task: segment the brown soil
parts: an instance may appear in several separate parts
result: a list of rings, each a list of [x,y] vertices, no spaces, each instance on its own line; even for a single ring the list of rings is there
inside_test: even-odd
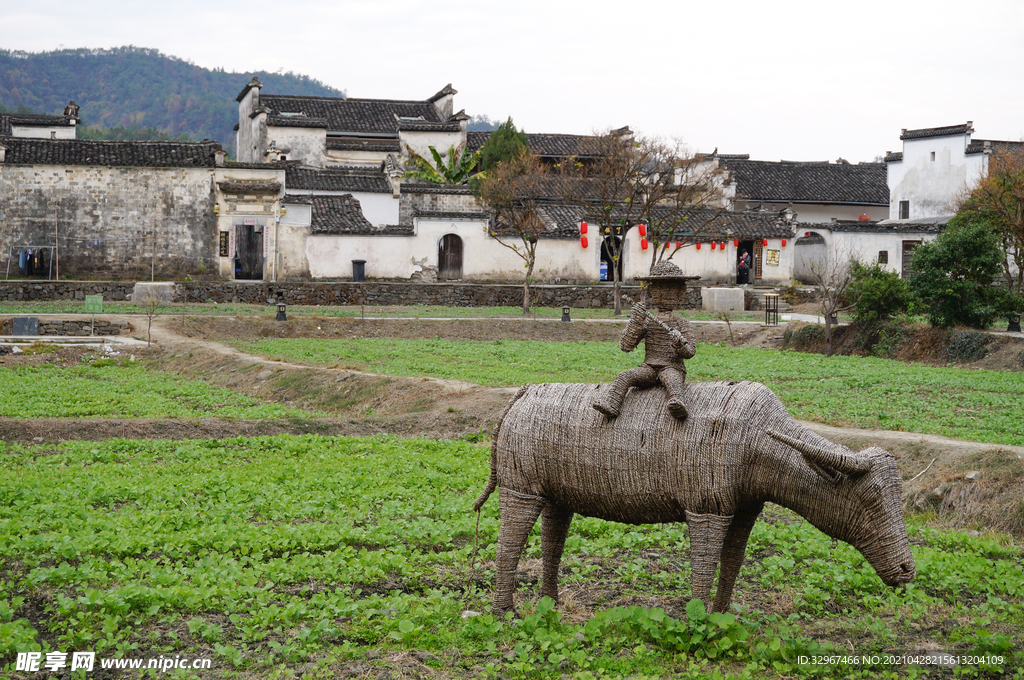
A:
[[[331,417],[289,420],[163,419],[0,419],[0,440],[99,440],[115,437],[138,438],[213,438],[280,434],[365,435],[379,433],[447,439],[466,437],[484,441],[515,388],[489,388],[459,381],[383,376],[336,368],[311,367],[249,355],[224,344],[219,340],[267,337],[378,337],[479,340],[616,341],[625,322],[573,322],[503,319],[418,320],[414,319],[333,319],[299,318],[283,323],[259,317],[158,318],[153,322],[154,347],[129,350],[156,368],[207,381],[264,400],[336,414]],[[823,436],[856,450],[869,446],[882,446],[895,455],[904,476],[907,508],[941,512],[959,526],[999,528],[1019,535],[1024,529],[1024,447],[998,446],[911,433],[837,428],[815,423],[803,423]],[[724,324],[696,324],[698,341],[753,346],[775,346],[781,341],[783,328],[766,329],[751,323],[733,323],[731,330]],[[75,364],[97,348],[70,347],[48,352],[0,356],[7,366],[44,363]],[[1018,358],[1024,344],[1007,337],[995,337],[986,358],[968,366],[1020,370]],[[925,330],[913,335],[900,351],[900,359],[923,358],[938,364],[944,333]],[[840,334],[839,350],[849,349],[851,338]],[[966,480],[969,471],[982,472],[979,480]]]

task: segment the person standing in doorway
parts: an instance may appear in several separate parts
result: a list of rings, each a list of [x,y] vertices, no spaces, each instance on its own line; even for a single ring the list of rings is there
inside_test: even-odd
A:
[[[737,284],[745,284],[749,283],[749,274],[751,263],[751,258],[748,252],[745,249],[740,256],[738,263],[738,267]]]

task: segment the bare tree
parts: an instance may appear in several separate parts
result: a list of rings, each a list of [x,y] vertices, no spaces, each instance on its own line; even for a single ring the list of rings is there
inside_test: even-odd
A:
[[[858,258],[850,247],[834,245],[827,250],[819,261],[811,265],[810,269],[812,282],[818,287],[820,309],[825,320],[826,338],[826,355],[830,357],[833,353],[833,318],[840,312],[851,309],[855,304],[847,300],[849,288],[853,280],[853,262]]]
[[[692,155],[681,142],[634,136],[627,127],[595,137],[579,156],[565,160],[559,164],[562,196],[577,206],[582,218],[597,225],[599,237],[611,256],[616,314],[621,313],[621,285],[619,265],[622,260],[626,231],[643,223],[651,251],[651,267],[663,259],[669,259],[682,248],[697,241],[700,234],[721,228],[727,212],[723,201],[717,165],[706,163],[699,157]]]
[[[475,188],[478,199],[493,213],[493,221],[487,228],[488,234],[523,260],[526,271],[523,290],[523,313],[528,314],[530,310],[530,287],[535,266],[538,241],[545,228],[538,211],[538,201],[546,194],[545,169],[537,159],[525,151],[517,157],[501,162],[490,169]]]

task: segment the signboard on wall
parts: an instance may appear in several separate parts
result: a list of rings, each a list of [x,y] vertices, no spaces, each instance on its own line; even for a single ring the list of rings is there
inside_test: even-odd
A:
[[[765,263],[769,266],[779,266],[780,262],[780,250],[774,249],[767,249],[766,254]]]
[[[230,257],[230,232],[226,231],[221,231],[219,234],[219,257]]]

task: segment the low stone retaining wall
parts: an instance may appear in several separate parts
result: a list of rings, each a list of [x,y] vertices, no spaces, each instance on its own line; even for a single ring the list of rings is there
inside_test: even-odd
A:
[[[459,307],[522,306],[522,285],[451,283],[328,282],[190,281],[175,283],[174,301],[264,304],[280,300],[290,305],[368,305],[381,306],[404,305],[433,305]],[[90,282],[62,281],[52,282],[0,281],[0,300],[21,301],[46,300],[84,300],[86,295],[102,294],[105,301],[131,300],[135,282]],[[532,305],[545,307],[606,308],[613,306],[613,287],[609,285],[574,286],[536,285],[530,288]],[[684,307],[697,308],[701,306],[700,288],[695,286],[687,289],[688,299]],[[621,290],[636,299],[640,292],[639,286],[623,286]]]
[[[40,319],[38,325],[38,336],[111,336],[128,335],[133,331],[133,327],[127,323],[120,323],[98,318],[95,322],[94,331],[90,333],[91,324],[90,320]],[[0,335],[12,335],[12,317],[0,318]]]

